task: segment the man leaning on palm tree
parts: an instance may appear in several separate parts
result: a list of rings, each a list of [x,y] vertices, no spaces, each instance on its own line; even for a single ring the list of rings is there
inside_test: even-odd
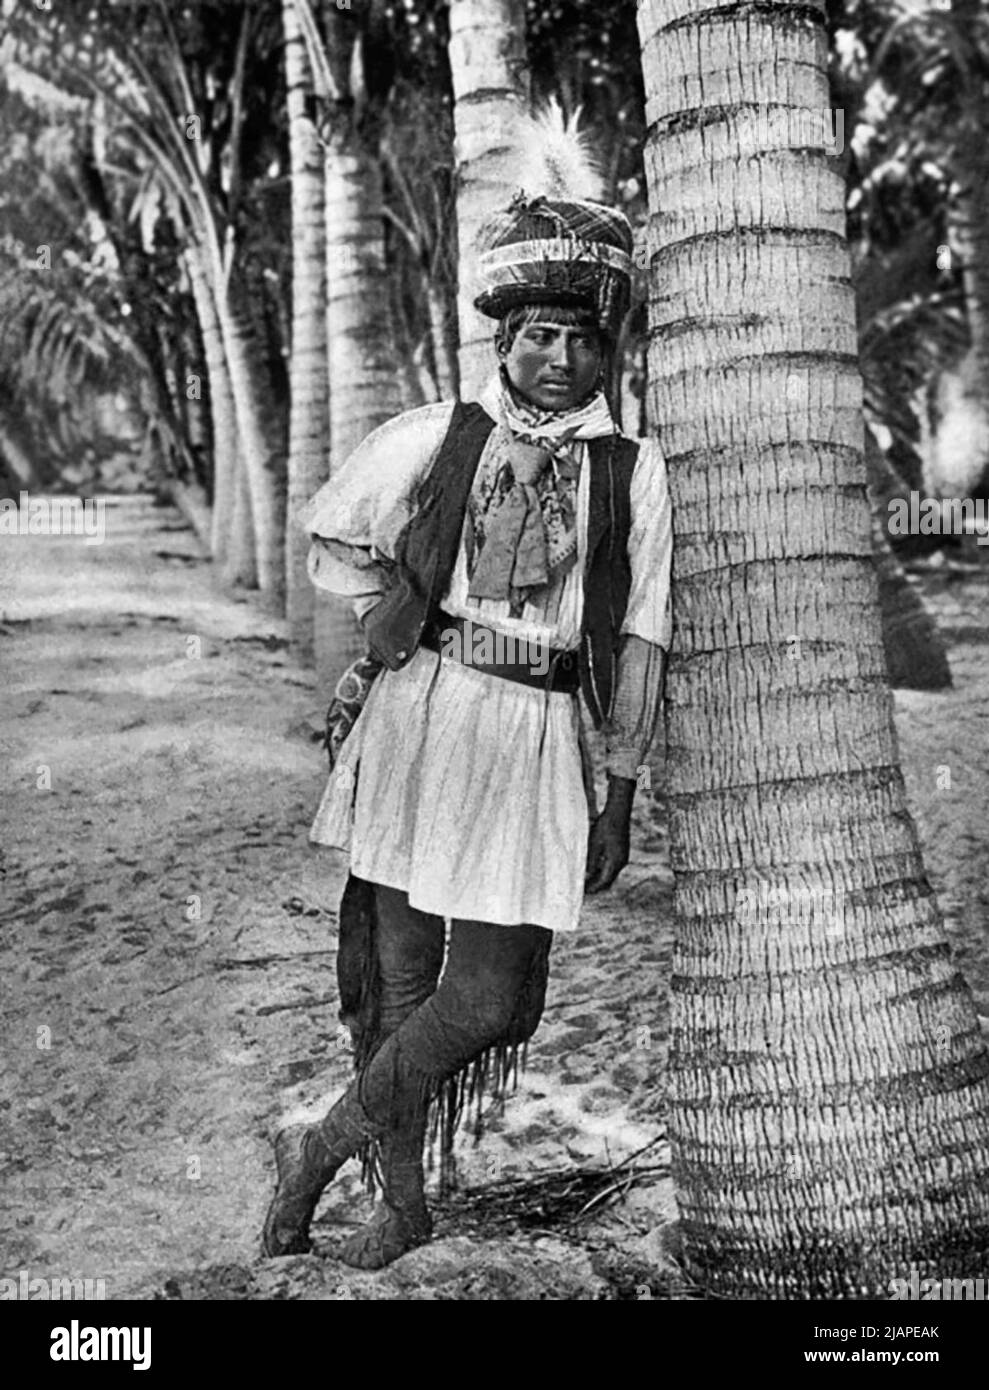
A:
[[[537,196],[520,195],[486,230],[476,263],[479,309],[497,322],[492,378],[476,402],[434,404],[404,414],[373,433],[312,500],[305,519],[313,538],[309,572],[317,586],[351,597],[364,628],[374,673],[365,702],[340,749],[311,833],[316,842],[350,851],[350,874],[341,907],[341,996],[357,1044],[356,1078],[318,1124],[285,1128],[275,1141],[279,1183],[265,1223],[264,1246],[270,1256],[305,1252],[319,1195],[348,1157],[369,1157],[383,1196],[372,1222],[345,1243],[338,1256],[355,1267],[380,1268],[431,1237],[424,1191],[423,1150],[430,1104],[437,1101],[449,1129],[455,1124],[467,1072],[496,1091],[504,1087],[512,1051],[532,1035],[542,1013],[553,933],[577,930],[583,894],[608,889],[627,862],[635,779],[655,733],[670,635],[671,512],[664,461],[656,441],[632,442],[614,424],[604,388],[630,297],[632,232],[625,216],[595,200],[580,170],[561,188],[559,171],[574,164],[548,148]],[[597,815],[577,697],[604,733],[609,790],[604,810]]]

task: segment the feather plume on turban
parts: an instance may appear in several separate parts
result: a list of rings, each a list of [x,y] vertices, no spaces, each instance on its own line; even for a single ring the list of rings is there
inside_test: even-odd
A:
[[[533,302],[590,308],[601,330],[614,340],[630,305],[634,235],[625,215],[599,201],[603,181],[575,120],[568,124],[554,101],[540,117],[525,117],[520,144],[527,154],[523,171],[524,185],[509,206],[484,224],[476,251],[476,308],[490,317],[500,319],[511,309]]]

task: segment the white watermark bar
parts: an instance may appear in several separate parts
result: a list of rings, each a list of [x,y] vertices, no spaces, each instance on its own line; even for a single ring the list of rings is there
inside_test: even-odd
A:
[[[908,498],[894,498],[889,501],[887,528],[890,536],[975,535],[980,546],[989,544],[989,504],[983,499],[963,498],[943,499],[924,497],[914,489]]]
[[[0,500],[0,536],[70,536],[83,537],[86,545],[103,544],[106,533],[106,502],[104,498],[86,498],[31,495],[28,491],[21,490],[17,502],[9,498]]]

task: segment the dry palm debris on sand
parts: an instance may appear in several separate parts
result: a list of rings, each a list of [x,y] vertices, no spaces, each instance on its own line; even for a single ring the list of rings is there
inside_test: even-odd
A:
[[[467,1233],[485,1238],[517,1232],[560,1235],[575,1232],[579,1225],[618,1203],[636,1186],[648,1186],[655,1180],[670,1176],[668,1163],[641,1164],[637,1160],[664,1141],[661,1134],[644,1147],[617,1164],[601,1165],[569,1166],[540,1173],[536,1176],[495,1180],[478,1187],[452,1191],[436,1208],[439,1233]]]

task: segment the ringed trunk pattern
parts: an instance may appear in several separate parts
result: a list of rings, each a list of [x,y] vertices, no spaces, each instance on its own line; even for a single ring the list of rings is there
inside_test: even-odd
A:
[[[475,311],[472,259],[480,228],[487,218],[508,204],[517,190],[518,118],[528,107],[529,87],[525,41],[525,0],[451,0],[449,56],[455,97],[455,158],[458,182],[457,209],[459,256],[458,310],[460,345],[459,359],[461,395],[464,400],[474,400],[493,371],[493,321]]]
[[[239,582],[250,588],[256,584],[256,574],[251,563],[251,573],[244,575],[242,562],[236,565],[237,574],[227,572],[232,549],[244,549],[231,544],[238,459],[236,415],[220,325],[211,288],[203,264],[201,250],[192,245],[186,252],[185,259],[198,318],[208,376],[213,448],[213,488],[211,530],[211,554],[226,582]]]
[[[323,151],[313,122],[307,113],[307,100],[312,100],[312,79],[294,0],[282,0],[292,180],[293,281],[288,472],[287,484],[286,577],[286,610],[293,649],[302,661],[311,662],[314,652],[315,592],[306,568],[310,539],[297,524],[298,513],[329,475],[329,382],[327,352],[326,263]]]
[[[342,100],[332,112],[324,148],[328,358],[330,385],[330,473],[341,464],[374,429],[396,415],[402,406],[389,306],[389,283],[384,240],[383,199],[379,155],[370,120],[359,125],[353,104]],[[362,634],[348,601],[321,594],[316,610],[315,631],[318,687],[328,697],[341,673],[365,651]],[[327,56],[342,86],[349,81],[359,34],[347,17],[328,4],[323,11],[327,34]]]
[[[280,611],[285,601],[284,549],[286,505],[284,444],[265,400],[271,390],[251,321],[242,286],[235,270],[217,304],[237,419],[239,445],[248,481],[259,589],[272,610]]]
[[[701,0],[640,0],[639,21],[647,98],[652,412],[668,459],[674,510],[674,634],[667,688],[669,806],[677,917],[672,996],[671,1139],[687,1272],[720,1294],[767,1298],[886,1297],[892,1277],[978,1275],[989,1251],[989,1061],[970,991],[953,964],[906,801],[884,658],[863,459],[862,403],[842,180],[836,160],[806,139],[812,118],[822,133],[829,102],[824,0],[711,5]]]

